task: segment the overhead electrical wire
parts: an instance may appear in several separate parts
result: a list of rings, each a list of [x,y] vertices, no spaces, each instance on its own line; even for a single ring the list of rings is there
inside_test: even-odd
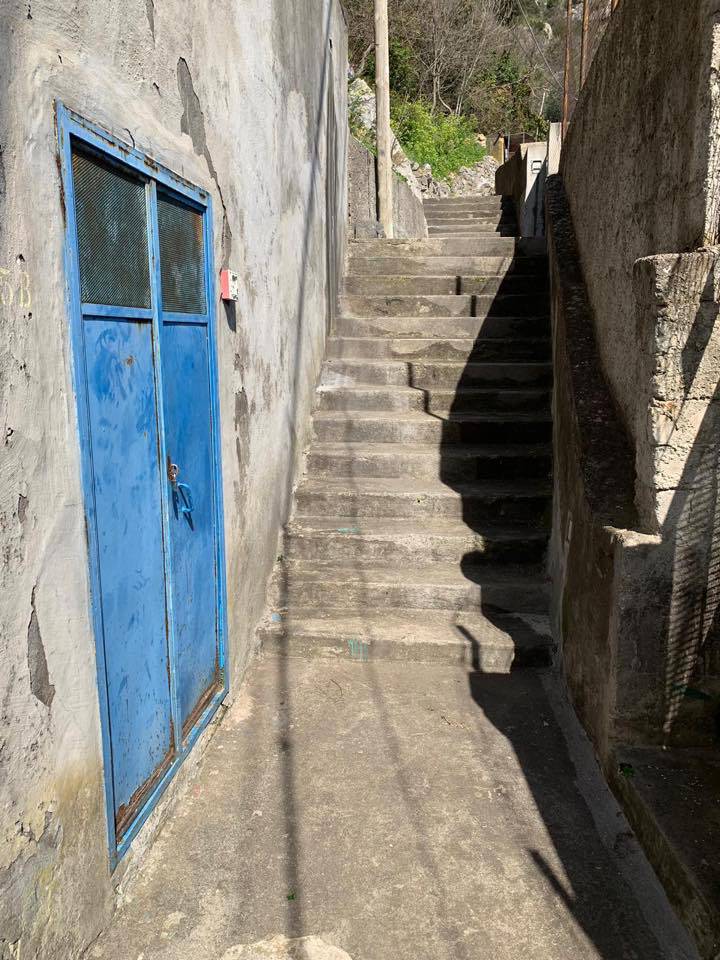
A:
[[[536,37],[534,30],[533,30],[523,4],[522,0],[516,0],[534,43],[544,62],[552,78],[560,90],[564,91],[564,85],[556,75]]]

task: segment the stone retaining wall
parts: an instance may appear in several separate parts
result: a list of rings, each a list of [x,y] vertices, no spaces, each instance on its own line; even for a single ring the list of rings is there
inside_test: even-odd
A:
[[[355,239],[370,239],[380,235],[377,206],[377,181],[376,158],[358,140],[350,135],[348,153],[348,200],[349,236]],[[399,239],[422,239],[427,237],[428,233],[422,201],[415,196],[405,181],[396,174],[393,178],[393,213],[395,237]]]

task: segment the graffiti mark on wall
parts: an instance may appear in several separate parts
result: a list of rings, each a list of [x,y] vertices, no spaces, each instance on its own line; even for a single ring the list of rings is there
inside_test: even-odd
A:
[[[347,642],[351,658],[356,660],[367,661],[369,660],[369,644],[361,640],[352,638],[347,640]]]
[[[0,266],[0,305],[4,307],[15,307],[28,310],[32,307],[32,301],[30,289],[29,275],[26,271],[19,269],[11,270]]]

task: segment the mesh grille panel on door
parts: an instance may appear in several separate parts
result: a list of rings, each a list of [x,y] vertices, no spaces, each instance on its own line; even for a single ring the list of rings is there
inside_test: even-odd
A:
[[[78,238],[81,296],[83,302],[119,306],[149,308],[151,304],[147,233],[146,192],[144,183],[125,174],[118,168],[76,151],[72,157]]]
[[[163,311],[193,314],[205,314],[207,310],[205,288],[205,264],[202,215],[168,197],[158,195],[158,217],[160,248]]]

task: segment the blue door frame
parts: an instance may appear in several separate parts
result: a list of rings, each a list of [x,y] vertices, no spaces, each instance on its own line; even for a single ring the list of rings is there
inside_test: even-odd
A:
[[[225,660],[226,628],[226,585],[217,360],[212,201],[209,195],[60,104],[56,107],[58,141],[64,198],[66,287],[73,361],[73,384],[77,404],[82,480],[88,541],[92,620],[96,642],[96,659],[103,749],[106,816],[111,869],[117,865],[229,690]],[[174,757],[147,795],[126,830],[119,837],[116,830],[116,806],[113,787],[107,667],[101,601],[98,534],[90,434],[90,413],[83,331],[83,315],[143,320],[151,323],[155,373],[157,417],[160,451],[166,451],[165,422],[163,411],[162,349],[161,323],[173,320],[171,314],[161,315],[161,270],[156,227],[158,188],[202,214],[203,222],[210,400],[213,512],[216,533],[217,655],[221,685],[183,734],[176,678],[170,684]],[[150,309],[83,304],[81,299],[72,151],[74,143],[92,151],[108,162],[135,173],[146,183],[152,295]],[[164,547],[167,588],[169,662],[177,662],[177,643],[172,612],[173,589],[169,537],[164,538]],[[172,507],[166,483],[160,484],[164,528],[169,531]],[[187,321],[188,315],[180,314],[177,321]]]

